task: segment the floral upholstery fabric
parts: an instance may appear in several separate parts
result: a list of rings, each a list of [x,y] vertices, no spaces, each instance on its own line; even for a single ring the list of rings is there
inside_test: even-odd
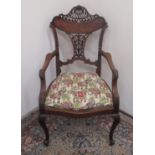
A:
[[[57,108],[61,108],[77,110],[84,109],[88,109],[96,107],[103,107],[112,106],[112,95],[110,90],[105,81],[100,78],[96,73],[62,73],[64,74],[60,74],[52,84],[50,87],[45,101],[45,105],[48,106]]]

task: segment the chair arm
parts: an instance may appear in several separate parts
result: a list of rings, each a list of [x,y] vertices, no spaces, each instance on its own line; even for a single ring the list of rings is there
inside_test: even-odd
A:
[[[118,79],[118,72],[114,65],[113,61],[112,60],[111,54],[107,52],[101,51],[101,56],[102,54],[103,58],[104,56],[107,61],[110,68],[112,72],[112,78],[114,79]]]
[[[113,61],[112,60],[111,54],[107,52],[101,51],[101,55],[106,59],[110,68],[112,72],[112,87],[113,101],[115,110],[118,112],[119,108],[119,96],[117,86],[118,72],[114,65]]]
[[[49,53],[47,54],[43,65],[39,72],[39,75],[40,79],[45,79],[45,73],[48,66],[52,58],[56,55],[56,51],[55,51],[51,53]]]
[[[47,54],[43,65],[39,72],[39,74],[41,85],[39,97],[39,103],[41,107],[41,104],[43,104],[45,98],[46,92],[46,80],[45,75],[46,69],[47,69],[50,62],[52,58],[56,55],[56,51],[55,51],[51,53],[49,53]]]

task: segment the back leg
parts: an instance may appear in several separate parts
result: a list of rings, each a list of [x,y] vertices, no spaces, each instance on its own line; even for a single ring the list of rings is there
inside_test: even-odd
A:
[[[39,115],[39,122],[45,134],[45,136],[44,145],[48,146],[49,144],[49,134],[48,129],[45,122],[45,116]]]
[[[120,117],[118,113],[117,115],[113,116],[113,123],[110,131],[109,138],[109,145],[114,145],[115,141],[113,139],[113,135],[116,128],[120,121]]]

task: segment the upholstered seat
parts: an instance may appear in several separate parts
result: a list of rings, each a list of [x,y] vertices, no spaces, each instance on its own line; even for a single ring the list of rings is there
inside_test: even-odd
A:
[[[108,86],[104,80],[99,77],[96,73],[92,73],[86,72],[88,73],[64,73],[59,75],[56,79],[51,85],[48,92],[47,97],[46,95],[45,105],[48,106],[57,108],[68,109],[78,110],[83,109],[88,109],[96,107],[107,107],[112,106],[112,95],[110,90]]]

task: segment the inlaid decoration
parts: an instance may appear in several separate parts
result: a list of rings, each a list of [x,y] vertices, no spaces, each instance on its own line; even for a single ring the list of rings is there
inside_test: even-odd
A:
[[[65,14],[60,14],[59,17],[60,17],[64,20],[78,23],[83,23],[91,21],[99,17],[97,14],[93,15],[90,14],[87,10],[87,9],[82,6],[79,5],[75,7],[71,9],[71,10],[68,14],[64,15]],[[85,33],[70,33],[69,36],[72,42],[73,46],[73,51],[74,53],[73,58],[79,59],[84,58],[84,50],[86,39],[88,38],[89,34]]]
[[[79,5],[75,7],[66,15],[62,14],[59,15],[62,19],[70,21],[79,23],[83,22],[87,22],[99,17],[99,15],[95,14],[96,15],[91,15],[87,10],[87,9]]]

